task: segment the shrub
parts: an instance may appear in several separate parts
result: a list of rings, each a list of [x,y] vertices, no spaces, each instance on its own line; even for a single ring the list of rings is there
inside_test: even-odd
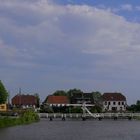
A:
[[[20,116],[16,118],[5,117],[1,117],[0,120],[0,128],[3,127],[14,126],[14,125],[29,124],[30,123],[39,121],[39,117],[35,112],[31,111],[27,111],[25,112]]]

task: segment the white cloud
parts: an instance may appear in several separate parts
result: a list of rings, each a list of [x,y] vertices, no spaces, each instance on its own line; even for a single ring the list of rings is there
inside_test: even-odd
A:
[[[0,56],[6,59],[10,59],[14,57],[16,55],[17,51],[16,49],[11,46],[8,46],[5,44],[4,43],[1,39],[0,42]]]
[[[34,67],[33,71],[29,71],[29,75],[36,76],[35,70],[38,74],[40,69],[40,77],[43,77],[43,74],[49,75],[49,80],[51,80],[51,76],[56,75],[62,77],[63,81],[68,81],[69,76],[74,80],[79,82],[85,79],[87,81],[92,79],[97,80],[102,79],[104,82],[103,77],[107,78],[128,77],[132,78],[132,73],[135,72],[134,78],[138,78],[140,68],[139,65],[140,42],[139,38],[140,34],[140,24],[133,23],[129,22],[124,18],[113,13],[109,10],[98,9],[98,8],[85,5],[58,5],[45,0],[32,1],[14,0],[15,1],[7,0],[1,1],[0,10],[0,58],[5,57],[9,61],[0,62],[0,64],[11,65],[21,68]],[[130,5],[125,5],[121,7],[125,10],[131,10],[134,8]],[[59,78],[55,82],[60,84]],[[22,75],[25,76],[26,72]],[[79,76],[81,80],[78,80]]]
[[[133,6],[130,4],[125,4],[121,6],[122,11],[123,10],[132,11],[133,10]]]
[[[113,57],[117,55],[125,55],[129,54],[134,55],[138,54],[139,50],[139,41],[138,37],[140,33],[140,25],[126,21],[123,17],[116,15],[107,10],[102,10],[95,7],[91,7],[86,5],[69,5],[63,6],[50,3],[46,0],[33,2],[25,1],[24,2],[15,0],[12,2],[7,0],[2,3],[0,7],[2,9],[2,13],[0,15],[0,21],[1,19],[0,28],[2,33],[0,35],[5,41],[5,43],[9,44],[12,46],[11,48],[17,49],[19,54],[18,55],[31,59],[42,54],[43,54],[43,58],[47,54],[56,54],[64,52],[64,53],[73,52],[71,51],[83,52]],[[132,9],[132,6],[128,4],[122,6],[123,9]],[[7,32],[7,35],[3,36],[4,32]],[[22,15],[22,17],[19,16]]]

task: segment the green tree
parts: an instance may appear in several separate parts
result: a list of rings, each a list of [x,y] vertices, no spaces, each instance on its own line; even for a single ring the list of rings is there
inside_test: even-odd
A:
[[[80,108],[82,107],[72,107],[70,111],[72,113],[82,113],[84,111]]]
[[[70,89],[67,93],[68,98],[69,96],[70,103],[71,103],[74,97],[75,96],[80,95],[78,96],[82,96],[83,91],[82,91],[79,89],[73,88],[75,89]]]
[[[101,113],[102,112],[102,108],[99,106],[96,105],[92,107],[91,106],[90,111],[93,113]]]
[[[92,94],[95,104],[99,104],[101,102],[102,98],[102,94],[100,92],[96,91],[97,92],[92,92]]]
[[[84,92],[79,89],[73,88],[75,89],[70,89],[67,93],[69,97],[71,97],[75,94],[80,94]]]
[[[40,107],[40,98],[38,93],[35,93],[34,96],[36,97],[37,101],[37,107]]]
[[[54,92],[53,95],[58,96],[67,96],[67,93],[63,90],[58,90]]]
[[[127,107],[127,110],[133,112],[140,112],[140,100],[138,100],[137,99],[136,104],[133,104]]]
[[[140,105],[140,100],[137,100],[136,105]]]
[[[3,84],[1,80],[0,81],[0,104],[5,103],[7,99],[8,95],[8,93]]]

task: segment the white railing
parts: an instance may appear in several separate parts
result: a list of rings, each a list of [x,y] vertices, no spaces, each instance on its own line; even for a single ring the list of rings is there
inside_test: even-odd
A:
[[[86,112],[85,116],[90,117],[94,116],[94,118],[103,117],[101,118],[106,118],[119,117],[123,118],[128,117],[140,117],[140,113],[92,113],[92,116],[87,113]],[[83,116],[83,114],[81,113],[38,113],[39,117],[42,118],[47,118],[51,117],[55,118],[59,118],[63,117],[68,118],[79,118]]]

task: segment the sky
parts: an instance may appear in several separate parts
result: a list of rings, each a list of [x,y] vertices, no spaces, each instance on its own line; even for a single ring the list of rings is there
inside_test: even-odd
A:
[[[43,102],[47,95],[51,94],[57,90],[67,90],[75,88],[80,89],[85,92],[100,91],[101,93],[108,92],[120,92],[125,95],[129,104],[135,103],[136,101],[140,99],[140,24],[140,0],[23,0],[0,0],[0,78],[9,92],[11,98],[18,93],[20,87],[22,89],[22,93],[29,94],[39,93],[41,99]]]

